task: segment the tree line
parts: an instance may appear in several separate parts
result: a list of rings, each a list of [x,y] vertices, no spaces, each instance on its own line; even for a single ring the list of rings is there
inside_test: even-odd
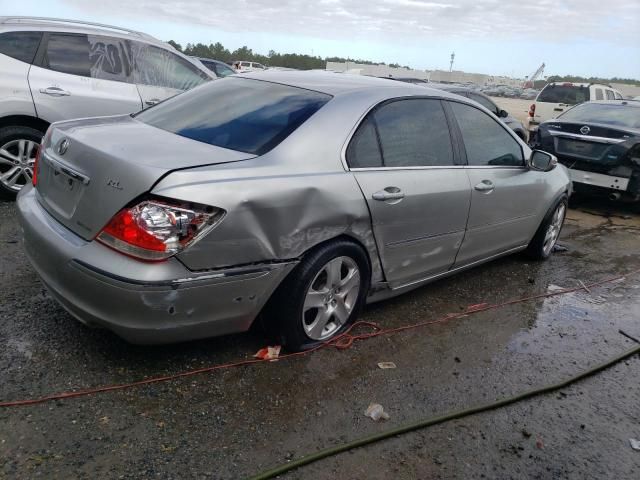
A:
[[[201,43],[193,44],[189,43],[184,47],[172,40],[168,40],[170,44],[179,51],[187,55],[199,57],[215,59],[230,64],[234,61],[240,60],[257,62],[267,66],[292,68],[301,70],[320,69],[325,69],[327,62],[349,62],[373,65],[379,64],[384,65],[384,62],[375,62],[367,60],[337,57],[327,57],[313,56],[304,54],[286,53],[278,53],[271,49],[267,55],[260,54],[245,46],[232,51],[226,48],[219,42],[207,45]],[[392,67],[400,67],[400,64],[388,64]]]
[[[367,60],[337,57],[324,57],[290,53],[278,53],[271,49],[267,55],[260,54],[245,46],[232,51],[226,48],[219,42],[207,45],[200,43],[193,44],[188,42],[185,47],[169,39],[169,44],[186,55],[215,59],[230,64],[234,61],[240,60],[257,62],[267,66],[292,68],[301,70],[320,69],[325,69],[327,62],[349,62],[372,65],[385,65],[385,62],[375,62]],[[542,88],[546,83],[555,82],[600,83],[622,83],[640,86],[640,80],[614,77],[609,79],[594,77],[584,77],[567,75],[563,76],[553,75],[544,80],[535,81],[535,88]],[[390,67],[398,68],[402,66],[393,62]],[[411,68],[406,66],[402,67]]]

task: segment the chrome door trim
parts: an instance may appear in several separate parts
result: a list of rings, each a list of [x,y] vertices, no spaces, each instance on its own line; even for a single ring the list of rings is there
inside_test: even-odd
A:
[[[74,169],[64,163],[49,156],[50,155],[42,154],[42,160],[49,163],[55,170],[56,168],[66,175],[80,182],[85,185],[89,185],[90,181],[90,178]]]

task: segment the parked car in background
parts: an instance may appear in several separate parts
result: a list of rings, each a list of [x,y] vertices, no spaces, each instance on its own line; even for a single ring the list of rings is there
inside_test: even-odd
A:
[[[562,228],[570,183],[565,167],[556,167],[553,155],[532,150],[492,114],[469,99],[443,91],[369,77],[330,73],[269,71],[230,76],[201,86],[137,114],[54,123],[46,133],[33,182],[18,195],[18,210],[28,256],[53,296],[77,318],[88,324],[107,327],[127,340],[140,343],[173,342],[247,330],[260,313],[289,350],[306,349],[339,335],[353,322],[363,304],[401,294],[426,283],[510,253],[526,250],[534,259],[548,258]]]
[[[535,131],[540,123],[557,117],[563,112],[577,104],[593,100],[621,100],[623,97],[621,93],[608,85],[589,83],[553,82],[546,85],[540,92],[536,98],[535,102],[530,106],[527,127],[530,133]]]
[[[239,73],[245,73],[255,71],[260,71],[268,69],[263,65],[259,63],[255,62],[243,61],[234,61],[232,64],[233,68]]]
[[[223,62],[217,60],[200,57],[190,57],[194,60],[198,62],[211,72],[217,77],[220,78],[235,74],[237,72],[233,70],[230,66]]]
[[[607,194],[612,199],[626,198],[640,201],[640,103],[632,101],[598,101],[582,103],[561,114],[558,118],[541,123],[535,139],[536,146],[557,156],[560,162],[568,167],[576,192],[601,193]]]
[[[528,133],[522,122],[509,115],[507,111],[500,108],[486,95],[466,86],[433,83],[429,83],[429,87],[447,91],[455,94],[464,96],[479,103],[494,114],[504,123],[516,133],[523,141],[527,141]]]
[[[38,144],[50,123],[75,118],[129,113],[137,111],[214,78],[207,70],[200,68],[170,46],[146,34],[116,27],[78,21],[32,17],[0,17],[0,195],[12,197],[31,179]]]

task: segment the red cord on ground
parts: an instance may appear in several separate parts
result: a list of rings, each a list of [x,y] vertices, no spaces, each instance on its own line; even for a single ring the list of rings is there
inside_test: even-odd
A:
[[[340,350],[349,348],[357,341],[396,333],[441,323],[475,314],[537,299],[551,297],[570,293],[625,279],[628,276],[640,273],[640,268],[623,274],[586,285],[582,284],[578,287],[554,291],[511,300],[496,304],[482,303],[468,306],[462,313],[450,314],[438,319],[399,327],[384,329],[372,322],[358,321],[353,324],[343,333],[332,339],[306,351],[279,355],[279,360],[308,355],[319,350],[329,347],[334,347]],[[269,359],[249,359],[186,371],[170,375],[154,377],[129,383],[113,385],[108,385],[82,390],[57,393],[38,398],[0,402],[0,406],[5,408],[38,404],[49,401],[73,398],[101,393],[127,389],[139,386],[168,381],[224,369],[274,361]],[[372,331],[358,334],[351,333],[361,327],[369,327]]]

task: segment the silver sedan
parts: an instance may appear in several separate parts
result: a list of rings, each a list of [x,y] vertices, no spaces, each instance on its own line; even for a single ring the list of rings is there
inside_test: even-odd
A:
[[[134,343],[174,342],[247,330],[260,314],[290,350],[304,349],[335,337],[351,323],[365,303],[384,299],[501,256],[524,250],[537,260],[549,257],[562,227],[571,185],[566,171],[552,155],[531,149],[482,106],[466,98],[442,91],[379,79],[319,72],[281,72],[273,71],[226,78],[201,86],[134,115],[75,120],[53,124],[46,134],[36,164],[33,186],[23,189],[17,200],[28,257],[50,292],[75,317],[86,324],[105,327]]]

